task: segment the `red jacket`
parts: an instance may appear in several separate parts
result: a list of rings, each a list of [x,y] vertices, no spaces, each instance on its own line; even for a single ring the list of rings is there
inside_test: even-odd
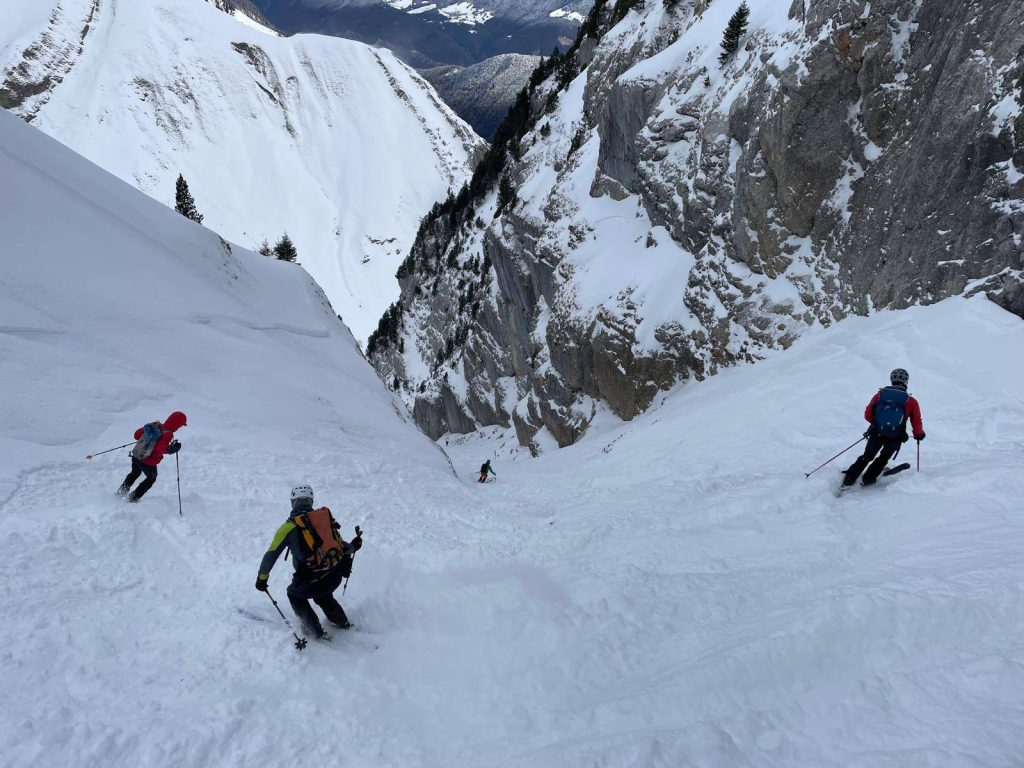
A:
[[[173,438],[175,430],[187,425],[186,415],[178,410],[169,415],[166,421],[162,423],[162,433],[150,456],[140,461],[144,464],[154,466],[158,465],[166,453],[167,449]],[[141,439],[143,432],[143,428],[139,427],[134,434],[136,440]]]
[[[908,399],[904,408],[904,426],[908,419],[912,425],[914,437],[916,438],[924,434],[921,416],[920,407],[917,400],[912,396],[908,395]],[[870,423],[874,423],[874,411],[880,395],[880,390],[873,397],[866,407],[864,414],[865,419]]]

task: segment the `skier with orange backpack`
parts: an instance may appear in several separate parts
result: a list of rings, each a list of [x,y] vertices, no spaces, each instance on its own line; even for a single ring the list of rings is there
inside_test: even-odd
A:
[[[291,553],[295,569],[292,581],[287,590],[288,599],[305,632],[319,639],[329,639],[309,601],[315,602],[333,625],[341,629],[348,629],[352,626],[333,593],[350,574],[353,556],[362,546],[361,531],[356,527],[356,537],[350,542],[345,542],[339,534],[340,527],[327,507],[313,508],[313,489],[308,485],[300,485],[291,490],[292,511],[287,521],[280,526],[262,560],[255,586],[257,590],[267,592],[270,572],[286,547]]]

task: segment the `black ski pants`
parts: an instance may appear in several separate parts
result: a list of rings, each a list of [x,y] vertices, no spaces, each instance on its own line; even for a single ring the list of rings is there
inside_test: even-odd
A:
[[[158,475],[157,466],[147,465],[132,456],[132,469],[125,478],[118,492],[124,494],[128,493],[134,483],[141,475],[145,474],[145,479],[139,485],[131,495],[132,500],[138,500],[152,487],[156,480]]]
[[[289,602],[302,624],[305,633],[317,637],[324,633],[319,618],[309,603],[310,599],[319,606],[329,621],[336,626],[343,628],[349,626],[349,621],[342,607],[334,597],[333,592],[340,586],[343,578],[340,568],[323,578],[312,582],[297,572],[293,576],[293,580],[287,591]]]
[[[897,453],[904,441],[899,439],[886,439],[876,435],[870,435],[864,451],[845,472],[844,485],[849,486],[853,485],[860,475],[864,472],[863,482],[869,485],[873,484],[884,469],[889,460]],[[863,472],[866,465],[867,471]]]

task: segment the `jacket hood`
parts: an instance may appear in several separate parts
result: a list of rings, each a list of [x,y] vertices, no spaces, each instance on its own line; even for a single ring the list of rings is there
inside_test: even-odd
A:
[[[312,511],[314,507],[312,499],[296,499],[292,504],[292,510],[288,519],[292,519],[298,515]]]
[[[173,432],[177,431],[181,427],[187,425],[187,419],[185,413],[178,411],[176,411],[171,413],[163,423],[163,427]]]

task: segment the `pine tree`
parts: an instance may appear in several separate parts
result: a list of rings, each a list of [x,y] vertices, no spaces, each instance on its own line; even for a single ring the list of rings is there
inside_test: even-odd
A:
[[[298,256],[297,251],[293,243],[287,233],[284,233],[274,247],[273,252],[274,256],[279,260],[295,263]]]
[[[750,11],[748,6],[744,0],[730,19],[724,32],[721,44],[722,52],[719,58],[720,64],[724,66],[729,59],[738,49],[740,40],[747,30]]]
[[[271,247],[266,239],[264,239],[259,246],[256,252],[266,257],[270,257],[274,255]]]
[[[497,213],[500,213],[505,207],[510,205],[514,208],[518,201],[516,188],[508,174],[504,174],[500,179],[497,200]]]
[[[197,223],[201,224],[204,217],[197,211],[194,200],[191,194],[187,182],[180,173],[176,182],[176,211],[183,216]]]

